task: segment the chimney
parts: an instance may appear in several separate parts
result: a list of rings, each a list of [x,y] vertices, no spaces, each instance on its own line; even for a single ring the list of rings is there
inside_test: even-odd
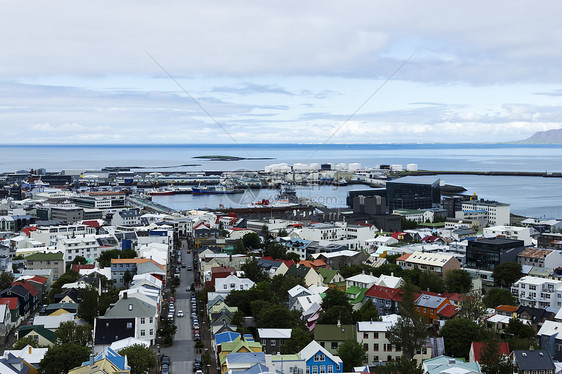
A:
[[[89,365],[92,366],[94,365],[94,356],[95,355],[91,354],[90,355]]]
[[[341,327],[341,323],[340,319],[338,319],[337,326],[339,329]]]
[[[127,292],[124,292],[123,295],[123,299],[127,299],[128,297]]]
[[[29,349],[28,349],[30,356],[32,353],[32,347],[33,346],[29,345]]]

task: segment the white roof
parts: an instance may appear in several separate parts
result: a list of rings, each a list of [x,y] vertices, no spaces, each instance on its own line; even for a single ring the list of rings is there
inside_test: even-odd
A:
[[[33,321],[34,325],[44,325],[45,329],[53,330],[57,329],[61,323],[69,321],[78,322],[74,320],[75,315],[71,313],[65,313],[55,316],[36,316]]]
[[[400,277],[396,277],[391,275],[381,275],[378,282],[377,283],[378,286],[383,286],[391,288],[398,288],[402,285],[403,281],[404,280]]]
[[[360,332],[382,332],[387,331],[392,325],[393,327],[393,323],[389,322],[377,321],[364,321],[362,322],[357,322],[357,331]]]
[[[297,298],[297,302],[301,307],[302,311],[306,311],[315,303],[316,303],[320,305],[322,303],[322,299],[320,295],[318,294],[312,294],[314,295],[310,295],[302,296]]]
[[[4,357],[7,357],[10,353],[17,357],[23,359],[30,364],[35,365],[39,363],[42,360],[49,348],[34,348],[29,345],[27,345],[20,350],[6,350],[4,353]]]
[[[113,342],[110,346],[110,348],[116,352],[120,350],[136,344],[140,344],[149,347],[150,345],[148,341],[138,339],[131,337],[123,339]]]
[[[379,279],[379,278],[369,274],[359,274],[348,278],[346,278],[346,281],[350,281],[368,284],[371,283],[377,283]]]
[[[332,258],[344,256],[348,257],[352,257],[360,253],[359,251],[347,250],[341,250],[343,251],[331,252],[324,252],[312,254],[312,257],[316,259],[321,256],[323,256],[326,258]]]
[[[314,294],[318,294],[326,292],[329,288],[330,287],[322,286],[312,285],[307,289]]]
[[[531,276],[525,276],[520,279],[515,283],[516,285],[521,283],[537,285],[541,285],[545,283],[549,283],[558,286],[558,285],[562,285],[562,281],[559,281],[551,279],[537,277]]]
[[[313,293],[306,288],[300,285],[296,285],[288,291],[288,293],[290,297],[294,297],[299,294],[303,292],[304,292],[310,295]]]
[[[330,358],[334,362],[343,364],[341,357],[333,355],[327,350],[314,340],[312,340],[309,344],[300,351],[299,354],[305,361],[309,359],[313,356],[320,351],[326,356]]]
[[[454,256],[450,255],[443,254],[437,253],[425,253],[420,251],[416,251],[407,258],[406,262],[409,262],[433,266],[442,266]]]
[[[258,328],[258,334],[260,339],[268,339],[266,338],[275,339],[290,339],[291,335],[292,329],[267,328]]]
[[[537,336],[545,335],[546,336],[550,336],[554,335],[558,333],[562,333],[562,323],[548,320],[543,323],[543,324],[540,330],[538,331]]]

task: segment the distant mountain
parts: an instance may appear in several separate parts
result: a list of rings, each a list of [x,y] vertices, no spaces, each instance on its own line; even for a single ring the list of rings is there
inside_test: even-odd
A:
[[[562,144],[562,129],[556,129],[552,130],[544,131],[537,132],[530,137],[524,140],[518,142],[516,143],[547,144]]]

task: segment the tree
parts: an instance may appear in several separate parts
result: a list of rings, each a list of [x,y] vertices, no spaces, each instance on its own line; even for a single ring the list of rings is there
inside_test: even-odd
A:
[[[480,364],[482,365],[482,369],[483,373],[488,374],[509,374],[513,373],[513,368],[507,357],[500,352],[500,343],[496,338],[484,341],[480,354]]]
[[[462,296],[461,302],[461,309],[458,314],[458,318],[465,318],[474,321],[481,326],[486,315],[486,307],[483,303],[480,294],[476,292],[473,292]]]
[[[496,288],[492,288],[488,290],[483,298],[483,302],[487,308],[494,308],[500,305],[516,305],[515,300],[512,293],[508,289]]]
[[[162,321],[161,326],[161,336],[165,345],[168,346],[172,345],[174,336],[177,330],[177,326],[172,322],[174,321],[170,319],[166,319]]]
[[[305,287],[304,279],[295,277],[290,275],[282,275],[280,274],[273,277],[271,283],[271,288],[275,293],[279,301],[284,302],[288,301],[288,291],[294,287],[298,285]]]
[[[277,236],[278,237],[283,238],[281,237],[286,237],[288,235],[287,230],[282,228],[282,229],[279,230]]]
[[[367,299],[359,309],[352,312],[354,322],[365,321],[380,321],[381,319],[379,316],[377,307],[374,304],[371,299]]]
[[[262,247],[261,239],[260,236],[256,233],[246,233],[242,238],[243,243],[246,249],[251,250],[257,249]]]
[[[532,327],[523,323],[520,319],[516,318],[511,318],[508,325],[505,330],[505,334],[511,336],[524,339],[535,339],[535,332]]]
[[[274,259],[285,259],[286,257],[286,248],[283,244],[274,242],[270,242],[265,248],[264,252],[264,256],[269,256],[273,258]]]
[[[239,239],[234,242],[234,249],[233,253],[236,254],[246,254],[247,252],[247,250],[243,243],[242,239]]]
[[[416,361],[409,359],[402,355],[399,360],[393,361],[389,361],[384,365],[380,365],[376,366],[374,370],[374,374],[395,374],[399,373],[418,374],[423,374],[424,372],[422,367],[418,365]]]
[[[127,355],[127,361],[131,368],[131,374],[142,374],[149,371],[157,365],[157,361],[152,349],[144,345],[140,344],[135,344],[119,351],[118,353],[123,356]]]
[[[90,348],[70,343],[59,345],[55,345],[49,348],[47,352],[39,364],[40,371],[45,374],[53,374],[68,373],[69,370],[79,366],[85,361],[89,360]]]
[[[428,270],[420,274],[419,282],[418,286],[423,290],[429,290],[429,291],[441,293],[445,291],[445,283],[442,277],[435,273]]]
[[[387,337],[391,344],[401,348],[403,355],[409,359],[413,358],[416,351],[420,349],[426,341],[428,336],[428,332],[426,326],[419,317],[401,316],[396,323],[387,330]]]
[[[93,326],[94,321],[98,314],[98,307],[99,299],[97,290],[90,286],[82,291],[82,300],[79,305],[78,310],[78,316],[86,321]]]
[[[92,330],[92,325],[78,325],[72,321],[65,321],[67,322],[62,322],[57,330],[55,330],[55,335],[57,344],[65,344],[70,343],[82,346],[90,347],[93,343]]]
[[[5,271],[0,274],[0,290],[4,290],[10,287],[15,278],[14,277],[12,273]]]
[[[236,307],[247,316],[253,315],[251,305],[253,301],[263,301],[272,303],[276,302],[275,295],[271,288],[271,284],[268,282],[258,282],[249,290],[239,290],[231,291],[225,300],[226,304],[232,307]]]
[[[123,275],[123,281],[126,287],[127,286],[128,286],[131,281],[133,280],[133,276],[131,272],[127,269]]]
[[[283,305],[277,304],[269,304],[268,306],[257,308],[257,313],[254,314],[254,319],[257,326],[261,328],[290,328],[296,325],[298,319],[296,317],[288,308]],[[260,299],[254,302],[261,302]]]
[[[521,264],[514,262],[506,262],[496,266],[493,272],[492,276],[495,282],[502,287],[509,287],[515,282],[521,278],[522,267]]]
[[[441,330],[440,333],[444,339],[447,355],[455,357],[461,357],[468,358],[471,342],[479,340],[479,326],[472,320],[464,318],[454,318],[456,319],[447,320]]]
[[[97,310],[97,315],[104,315],[106,311],[109,307],[112,304],[116,303],[119,299],[119,291],[115,289],[110,289],[101,294],[98,299]]]
[[[123,259],[128,258],[135,258],[137,255],[136,251],[131,249],[122,250],[118,249],[111,250],[107,250],[101,253],[98,259],[99,264],[100,268],[103,267],[109,267],[111,264],[111,259],[115,259],[119,258]]]
[[[291,260],[297,263],[301,260],[300,255],[294,252],[289,252],[287,253],[286,254],[286,258],[287,260]]]
[[[353,323],[352,312],[352,307],[348,301],[347,294],[343,291],[336,289],[328,289],[322,302],[322,313],[318,322],[322,324],[335,324],[339,321],[343,324],[349,324]]]
[[[291,338],[286,341],[281,347],[281,354],[292,354],[297,353],[309,344],[313,339],[311,332],[307,329],[303,327],[296,327],[292,329]]]
[[[401,224],[402,230],[405,230],[416,229],[418,225],[416,221],[407,219],[403,217],[401,219]]]
[[[349,339],[339,345],[338,352],[338,356],[342,359],[343,363],[343,372],[352,372],[354,367],[362,365],[366,360],[367,356],[362,344],[353,339]]]
[[[48,297],[48,303],[53,303],[55,295],[62,292],[62,286],[65,284],[74,282],[78,280],[80,276],[78,272],[77,272],[71,270],[66,272],[62,275],[52,284]]]
[[[29,345],[33,347],[34,348],[38,348],[39,346],[38,341],[37,341],[33,338],[29,336],[25,336],[17,340],[13,345],[12,349],[16,350],[20,350],[24,348],[25,346]]]
[[[72,262],[72,264],[75,264],[86,265],[88,262],[86,258],[82,256],[76,256]]]
[[[263,281],[267,281],[270,279],[268,275],[263,268],[259,265],[257,260],[255,257],[251,257],[251,259],[247,260],[241,267],[241,269],[244,273],[246,277],[253,281],[257,283]]]
[[[445,285],[448,292],[459,293],[463,294],[471,291],[472,287],[472,279],[470,275],[466,270],[458,269],[454,269],[446,273]]]

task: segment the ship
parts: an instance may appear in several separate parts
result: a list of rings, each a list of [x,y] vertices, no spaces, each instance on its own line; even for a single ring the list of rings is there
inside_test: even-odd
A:
[[[221,185],[217,185],[219,186],[204,186],[192,187],[192,194],[196,195],[209,194],[229,194],[240,193],[244,191],[228,187]]]
[[[149,195],[154,196],[158,196],[173,195],[176,193],[172,190],[166,189],[155,189],[145,192]]]

